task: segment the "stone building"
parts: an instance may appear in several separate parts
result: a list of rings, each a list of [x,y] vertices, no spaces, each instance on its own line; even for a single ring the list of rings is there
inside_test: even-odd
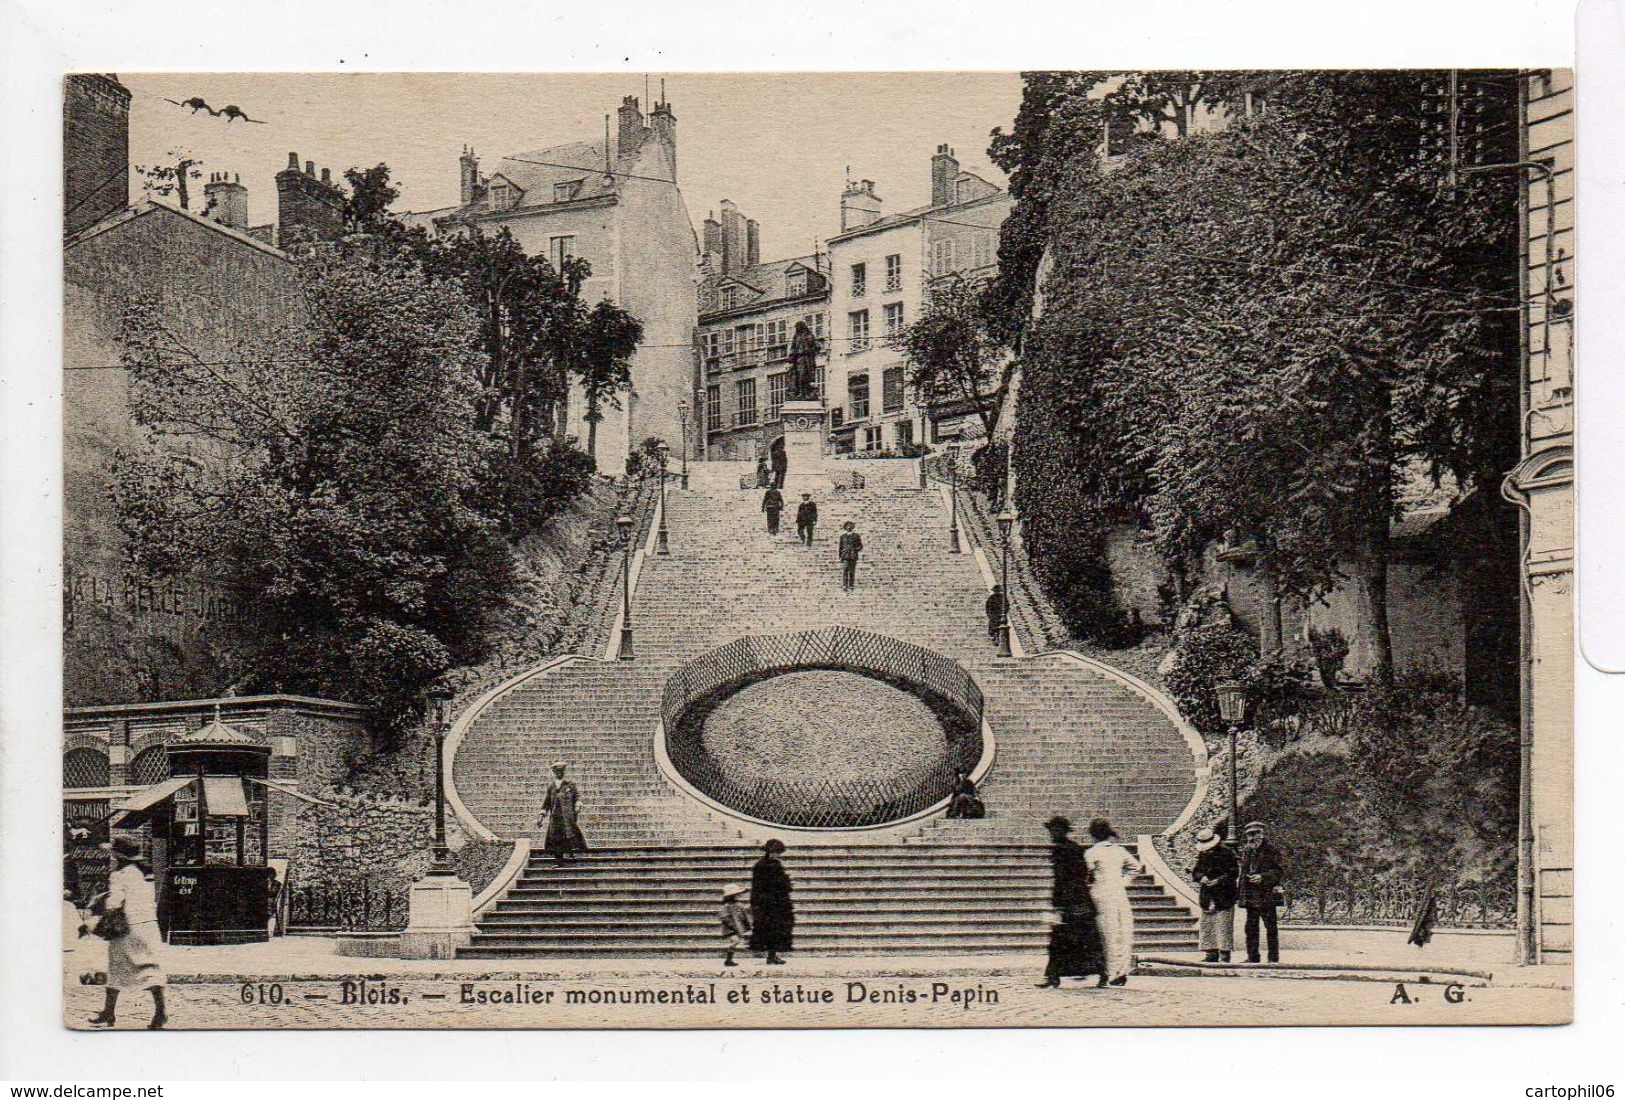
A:
[[[831,340],[832,347],[827,396],[836,451],[875,452],[958,436],[976,410],[956,405],[924,407],[908,389],[902,356],[889,342],[918,318],[934,282],[953,275],[980,281],[996,273],[999,231],[1013,204],[1005,190],[962,168],[949,147],[940,144],[930,162],[931,203],[889,216],[872,180],[849,182],[841,198],[841,231],[829,239]]]
[[[247,187],[216,172],[204,186],[207,216],[150,200],[128,205],[128,93],[112,78],[75,76],[68,78],[64,134],[66,225],[74,228],[64,242],[64,693],[68,706],[214,694],[241,674],[235,654],[244,653],[253,610],[201,574],[154,585],[128,570],[113,495],[115,458],[141,444],[145,436],[132,419],[119,337],[126,310],[139,299],[153,302],[174,341],[201,360],[230,365],[246,357],[284,355],[301,341],[303,301],[291,257],[269,241],[326,239],[342,230],[342,193],[310,164],[299,171],[295,154],[279,180],[279,224],[255,228],[247,225]],[[127,168],[122,186],[96,187],[118,162]]]
[[[1523,177],[1524,239],[1519,271],[1525,272],[1521,460],[1508,477],[1502,492],[1520,507],[1521,684],[1524,755],[1520,823],[1520,934],[1525,962],[1570,963],[1573,950],[1573,622],[1574,530],[1573,449],[1574,233],[1573,74],[1568,70],[1539,70],[1520,74],[1520,149],[1515,170]]]
[[[700,284],[697,341],[702,376],[694,407],[700,412],[690,440],[697,458],[752,460],[765,451],[778,431],[779,411],[786,397],[790,349],[797,322],[805,322],[820,344],[819,393],[828,359],[827,310],[830,291],[824,255],[816,254],[763,263],[758,262],[757,222],[742,217],[730,201],[722,200],[721,221],[708,217],[705,223],[705,262],[709,271]]]
[[[670,102],[657,103],[645,118],[637,97],[627,96],[618,109],[613,131],[606,120],[605,137],[504,156],[487,174],[473,149],[465,149],[460,158],[460,197],[455,207],[403,215],[403,221],[438,234],[510,231],[528,254],[546,256],[556,265],[570,256],[586,259],[592,270],[581,292],[586,301],[611,300],[635,316],[643,325],[643,341],[631,365],[632,391],[620,397],[621,409],[604,409],[596,435],[598,468],[618,474],[633,446],[649,437],[661,437],[676,451],[681,445],[678,405],[693,391],[693,351],[698,245],[677,180],[676,118]],[[585,404],[579,391],[571,392],[565,430],[582,441],[586,439]]]

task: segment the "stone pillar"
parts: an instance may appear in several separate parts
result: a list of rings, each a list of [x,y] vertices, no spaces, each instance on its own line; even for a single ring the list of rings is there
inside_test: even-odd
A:
[[[400,957],[414,959],[450,959],[455,957],[456,949],[471,942],[473,927],[471,886],[454,874],[438,874],[430,872],[411,886],[409,896],[409,922],[400,939]]]
[[[816,472],[821,467],[827,430],[827,413],[821,402],[813,400],[788,400],[782,405],[780,418],[788,464],[788,476],[797,477]]]

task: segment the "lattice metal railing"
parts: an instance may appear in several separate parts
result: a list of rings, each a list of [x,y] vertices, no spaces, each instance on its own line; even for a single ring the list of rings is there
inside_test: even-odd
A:
[[[1416,920],[1428,891],[1424,884],[1379,884],[1348,880],[1307,883],[1297,891],[1287,882],[1287,905],[1280,918],[1289,923],[1331,924],[1386,924],[1400,926]],[[1511,885],[1479,883],[1436,889],[1433,893],[1436,924],[1440,927],[1467,928],[1512,928],[1516,922],[1516,897]]]
[[[974,771],[982,752],[981,727],[985,703],[981,689],[957,662],[922,647],[850,627],[840,626],[788,634],[743,637],[686,662],[668,680],[661,700],[668,756],[683,778],[716,802],[754,818],[794,827],[863,827],[914,816],[949,796],[958,770]],[[775,675],[807,669],[840,670],[879,679],[920,696],[943,720],[949,735],[945,753],[903,774],[799,779],[729,775],[705,749],[700,735],[704,719],[714,705],[743,687]]]

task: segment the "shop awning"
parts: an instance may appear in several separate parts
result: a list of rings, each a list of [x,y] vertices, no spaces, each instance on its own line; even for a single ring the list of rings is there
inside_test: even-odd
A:
[[[256,777],[244,777],[270,790],[289,795],[293,797],[314,805],[328,807],[337,807],[336,803],[311,796],[291,787]]]
[[[192,777],[179,777],[169,779],[132,794],[126,802],[114,809],[113,814],[134,813],[146,810],[170,797],[179,790],[193,781]]]
[[[242,778],[234,776],[204,776],[204,789],[207,815],[212,816],[230,816],[245,817],[249,815]]]

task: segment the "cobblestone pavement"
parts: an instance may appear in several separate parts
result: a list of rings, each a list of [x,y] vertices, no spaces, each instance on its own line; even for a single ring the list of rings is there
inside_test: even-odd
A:
[[[1405,983],[1403,998],[1391,982],[1263,978],[1134,977],[1126,988],[1104,989],[1068,982],[1059,990],[1034,988],[1031,976],[972,973],[940,978],[866,972],[860,977],[796,976],[793,965],[782,969],[752,965],[732,973],[630,978],[473,976],[231,980],[177,981],[168,990],[170,1027],[179,1029],[348,1028],[450,1028],[847,1027],[886,1026],[923,1027],[1112,1026],[1247,1024],[1251,1025],[1560,1023],[1571,1018],[1569,990]],[[71,987],[65,998],[66,1024],[79,1029],[102,1005],[98,987]],[[151,1007],[145,996],[121,997],[119,1029],[145,1027]]]

